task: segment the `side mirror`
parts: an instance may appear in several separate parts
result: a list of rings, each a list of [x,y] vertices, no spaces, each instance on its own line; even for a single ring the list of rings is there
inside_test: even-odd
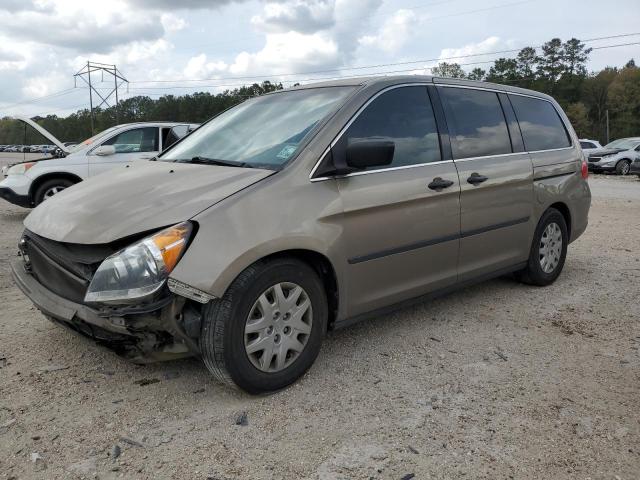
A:
[[[393,160],[395,148],[395,144],[393,141],[378,139],[365,139],[355,141],[348,146],[346,150],[346,164],[355,169],[364,169],[369,167],[384,166],[391,164]]]
[[[99,156],[107,156],[112,155],[116,153],[116,148],[112,145],[102,145],[93,150],[93,154]]]

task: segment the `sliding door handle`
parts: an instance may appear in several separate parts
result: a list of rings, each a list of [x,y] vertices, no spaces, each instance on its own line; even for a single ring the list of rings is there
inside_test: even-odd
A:
[[[467,182],[473,185],[477,185],[484,182],[489,179],[487,177],[479,174],[475,172],[474,172],[467,178]]]
[[[435,177],[432,182],[428,184],[428,188],[436,191],[440,191],[453,185],[454,183],[455,182],[449,180],[445,180],[439,177]]]

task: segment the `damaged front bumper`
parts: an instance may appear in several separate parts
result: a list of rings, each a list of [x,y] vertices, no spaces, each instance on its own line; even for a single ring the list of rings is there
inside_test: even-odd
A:
[[[198,310],[188,305],[185,298],[172,294],[152,304],[136,307],[108,307],[98,309],[66,299],[49,290],[28,272],[23,261],[19,258],[11,262],[12,274],[15,282],[22,291],[46,317],[92,339],[97,343],[136,363],[147,363],[199,355],[199,348],[197,338],[199,333],[200,317]]]

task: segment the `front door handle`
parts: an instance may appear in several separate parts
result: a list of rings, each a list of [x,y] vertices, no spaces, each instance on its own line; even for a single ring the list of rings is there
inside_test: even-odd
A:
[[[440,191],[453,185],[454,183],[455,182],[449,180],[445,180],[439,177],[435,177],[432,182],[428,184],[428,188],[429,188],[436,191]]]
[[[487,177],[479,174],[475,172],[470,175],[470,176],[467,180],[467,182],[473,185],[477,185],[484,182],[489,179]]]

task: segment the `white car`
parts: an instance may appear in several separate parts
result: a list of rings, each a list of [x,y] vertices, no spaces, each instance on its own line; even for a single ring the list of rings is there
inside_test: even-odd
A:
[[[28,208],[36,206],[60,191],[89,177],[97,175],[117,166],[137,160],[151,159],[176,141],[197,128],[198,124],[170,122],[149,122],[125,124],[112,127],[74,146],[67,146],[38,124],[27,118],[19,118],[50,140],[62,152],[63,158],[48,158],[23,162],[6,167],[2,171],[4,178],[0,183],[0,197],[11,203]]]
[[[596,140],[588,139],[579,139],[579,142],[582,149],[584,151],[603,148],[601,144]]]

